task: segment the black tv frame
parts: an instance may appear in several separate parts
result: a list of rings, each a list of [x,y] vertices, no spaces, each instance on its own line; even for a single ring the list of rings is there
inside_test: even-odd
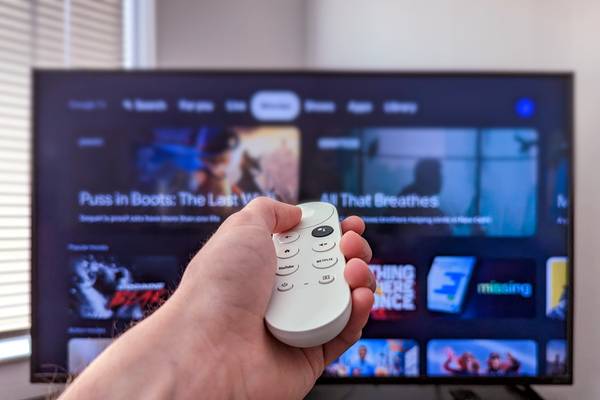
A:
[[[427,376],[405,377],[320,377],[316,384],[427,384],[446,385],[450,384],[473,385],[573,385],[574,368],[574,303],[575,281],[574,271],[575,257],[574,251],[575,199],[575,124],[574,117],[575,97],[575,73],[568,71],[500,71],[462,70],[458,71],[432,70],[417,71],[413,70],[364,70],[306,69],[178,69],[138,70],[108,69],[32,69],[31,110],[30,116],[31,128],[31,137],[30,141],[32,152],[30,163],[31,223],[30,229],[31,239],[31,282],[30,293],[32,322],[31,331],[31,346],[30,381],[34,383],[66,382],[70,376],[66,373],[57,371],[51,374],[38,374],[33,370],[37,362],[37,327],[35,323],[38,301],[36,288],[38,287],[37,267],[38,263],[37,242],[38,203],[36,185],[39,174],[37,162],[39,149],[38,142],[38,125],[36,109],[36,94],[38,90],[38,77],[46,73],[67,75],[72,73],[138,75],[191,75],[220,76],[249,74],[256,75],[267,75],[346,76],[417,77],[424,78],[431,77],[478,77],[491,78],[498,77],[521,78],[556,78],[563,79],[569,87],[566,110],[569,139],[569,172],[568,237],[567,244],[569,295],[568,301],[567,332],[566,338],[568,351],[566,363],[569,374],[564,376],[508,377],[435,377]]]

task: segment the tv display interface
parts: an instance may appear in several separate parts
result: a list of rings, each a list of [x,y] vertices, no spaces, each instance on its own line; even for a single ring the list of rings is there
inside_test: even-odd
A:
[[[260,194],[291,203],[316,200],[334,203],[342,217],[355,214],[365,219],[374,257],[370,266],[377,279],[374,308],[361,340],[326,368],[320,382],[455,382],[570,383],[572,374],[572,101],[571,74],[493,73],[438,73],[223,71],[35,71],[34,76],[33,184],[32,379],[36,381],[59,380],[80,372],[124,330],[156,308],[173,291],[190,257],[226,217]]]

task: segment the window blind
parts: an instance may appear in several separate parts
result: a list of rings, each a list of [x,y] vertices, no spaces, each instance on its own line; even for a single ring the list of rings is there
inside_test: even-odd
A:
[[[113,68],[122,66],[123,40],[122,28],[123,20],[122,6],[120,0],[0,0],[0,337],[8,332],[28,330],[30,324],[30,196],[30,108],[31,68],[83,67],[88,68]]]

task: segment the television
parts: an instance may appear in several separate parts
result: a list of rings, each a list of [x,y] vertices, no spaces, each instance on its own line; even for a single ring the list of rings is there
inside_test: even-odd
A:
[[[436,383],[569,384],[573,376],[573,76],[569,73],[283,71],[146,71],[36,70],[33,77],[32,330],[31,380],[63,380],[82,371],[114,338],[161,303],[175,287],[189,259],[226,217],[260,194],[290,203],[318,200],[335,204],[341,217],[355,214],[364,218],[374,256],[370,266],[377,279],[374,306],[361,340],[326,368],[320,383]]]

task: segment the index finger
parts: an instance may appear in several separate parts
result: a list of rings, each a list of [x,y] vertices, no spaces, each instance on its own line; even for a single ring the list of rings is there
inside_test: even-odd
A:
[[[361,235],[364,233],[366,227],[364,222],[361,217],[355,216],[351,216],[344,219],[341,223],[342,233],[349,231],[353,231]]]

